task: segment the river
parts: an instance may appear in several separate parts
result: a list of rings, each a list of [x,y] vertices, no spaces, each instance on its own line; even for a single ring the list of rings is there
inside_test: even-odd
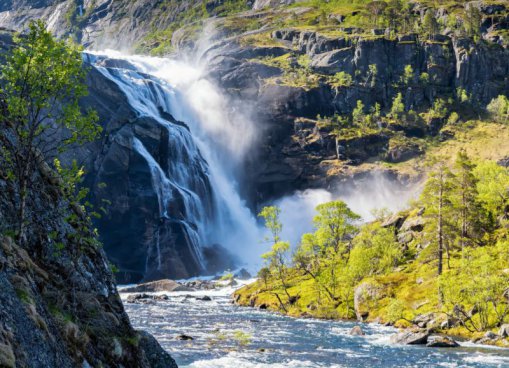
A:
[[[146,330],[154,335],[160,343],[174,358],[181,368],[263,368],[365,367],[509,367],[509,349],[494,348],[465,343],[459,348],[444,349],[415,346],[398,346],[390,344],[389,336],[397,331],[393,328],[374,324],[362,324],[366,336],[349,336],[349,330],[358,323],[341,321],[327,321],[311,319],[296,319],[265,311],[233,305],[230,298],[232,287],[211,291],[165,293],[170,299],[139,304],[123,303],[135,328]],[[194,338],[190,341],[177,340],[177,336],[183,334]],[[213,300],[207,301],[195,299],[207,295]],[[124,301],[129,294],[121,294]]]

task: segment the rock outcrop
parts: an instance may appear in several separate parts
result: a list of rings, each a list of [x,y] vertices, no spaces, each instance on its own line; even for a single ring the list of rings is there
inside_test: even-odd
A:
[[[41,162],[27,197],[27,224],[23,241],[15,241],[12,233],[17,224],[16,199],[11,182],[4,171],[3,155],[0,164],[0,367],[60,367],[65,368],[98,366],[107,367],[177,367],[172,358],[158,346],[154,339],[145,333],[141,334],[133,329],[117,292],[112,272],[104,252],[98,244],[89,222],[81,210],[66,199],[60,186],[48,166]],[[0,127],[0,135],[4,135],[3,127]]]

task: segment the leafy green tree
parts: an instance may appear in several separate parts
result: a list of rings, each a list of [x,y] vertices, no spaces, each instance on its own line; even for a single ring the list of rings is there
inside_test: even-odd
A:
[[[270,271],[275,273],[282,285],[282,286],[290,301],[291,297],[288,292],[287,275],[287,260],[290,247],[290,243],[281,240],[280,236],[282,229],[282,225],[280,218],[281,209],[276,206],[267,206],[262,209],[258,216],[263,218],[265,222],[265,226],[269,231],[271,235],[267,240],[272,242],[272,246],[270,250],[261,256],[263,257],[267,263]]]
[[[478,198],[482,205],[488,212],[492,220],[500,223],[506,221],[509,217],[509,172],[508,168],[503,167],[492,161],[487,161],[479,164],[474,170],[474,174],[477,179],[477,184]]]
[[[401,0],[389,0],[386,8],[383,14],[388,23],[389,29],[392,31],[398,31],[402,24],[405,19],[401,19],[401,15],[403,11],[403,6]]]
[[[352,278],[353,286],[359,282],[365,277],[379,274],[383,274],[393,269],[398,263],[401,258],[402,254],[401,248],[395,237],[394,230],[390,228],[385,228],[381,227],[380,223],[375,223],[364,225],[353,241],[353,247],[348,264],[348,269]]]
[[[393,101],[390,113],[393,118],[397,119],[401,117],[404,113],[405,111],[405,106],[403,102],[403,98],[401,93],[398,93],[393,100]]]
[[[342,201],[338,200],[319,205],[316,209],[318,213],[313,220],[316,229],[315,233],[316,241],[321,250],[322,260],[322,264],[328,272],[321,273],[321,278],[333,295],[336,295],[338,284],[338,278],[339,266],[344,266],[348,259],[351,248],[351,240],[358,230],[357,222],[361,217],[356,214]]]
[[[352,111],[352,120],[354,124],[358,126],[362,126],[364,123],[366,116],[365,112],[364,111],[365,107],[361,100],[357,100],[356,108]]]
[[[460,323],[470,331],[484,331],[491,328],[497,327],[506,322],[509,314],[509,303],[506,294],[509,281],[509,274],[500,271],[508,268],[507,256],[509,249],[509,244],[505,241],[490,247],[468,248],[459,268],[450,271],[441,276],[439,285],[443,293],[444,299],[443,307],[448,315],[459,319]]]
[[[443,259],[444,251],[448,250],[454,236],[451,232],[450,221],[449,223],[452,207],[451,196],[454,186],[454,176],[446,164],[444,158],[436,158],[432,163],[432,170],[429,174],[423,192],[421,196],[421,200],[425,207],[425,217],[428,221],[426,227],[426,234],[434,252],[438,262],[437,271],[438,275],[441,275],[443,271]]]
[[[27,198],[37,167],[43,163],[46,156],[66,150],[70,145],[88,142],[96,138],[101,130],[97,123],[97,115],[93,111],[83,114],[78,103],[80,98],[87,94],[87,88],[84,82],[86,73],[82,64],[81,48],[70,41],[61,41],[54,39],[42,21],[30,22],[26,35],[14,37],[16,45],[6,58],[6,63],[1,67],[2,93],[6,107],[2,112],[2,124],[10,133],[11,139],[2,138],[0,145],[10,177],[15,184],[16,189],[18,216],[18,237],[23,240],[25,227]]]
[[[490,114],[495,121],[506,124],[509,123],[509,100],[505,95],[500,95],[494,99],[488,104],[487,109]]]
[[[352,76],[349,74],[343,71],[336,73],[333,78],[333,83],[335,86],[342,87],[349,87],[352,85],[353,81]]]
[[[404,69],[404,72],[400,80],[403,85],[408,86],[413,82],[414,76],[414,71],[411,65],[406,65]]]

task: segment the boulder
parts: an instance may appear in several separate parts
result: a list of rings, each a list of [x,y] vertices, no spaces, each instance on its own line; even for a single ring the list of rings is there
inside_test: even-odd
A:
[[[509,324],[505,324],[501,326],[498,334],[502,337],[509,337]]]
[[[182,285],[172,280],[166,279],[155,281],[140,284],[135,286],[121,289],[121,292],[127,293],[132,292],[168,292],[177,291],[176,289]],[[177,290],[180,291],[185,291],[183,290]]]
[[[487,331],[484,335],[485,338],[491,339],[495,339],[499,337],[499,336],[492,331]]]
[[[393,335],[390,339],[393,344],[412,345],[423,345],[428,343],[429,332],[423,331],[414,332],[408,331],[410,332],[404,332]]]
[[[458,347],[460,346],[456,341],[449,337],[445,336],[436,336],[432,338],[431,337],[426,346],[429,347],[450,348],[454,347]]]
[[[365,334],[361,327],[359,326],[355,326],[350,330],[349,334],[353,336],[364,336]]]

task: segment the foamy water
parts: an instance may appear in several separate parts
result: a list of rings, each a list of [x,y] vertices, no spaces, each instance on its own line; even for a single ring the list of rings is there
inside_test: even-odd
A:
[[[485,347],[469,343],[462,343],[462,347],[453,349],[438,349],[415,346],[397,346],[391,344],[389,338],[396,330],[392,328],[374,324],[361,324],[366,336],[349,336],[349,330],[358,323],[350,322],[291,318],[260,310],[232,305],[230,297],[234,287],[208,291],[166,293],[170,299],[166,301],[152,301],[147,304],[124,304],[135,328],[147,330],[154,335],[165,349],[170,352],[181,368],[264,368],[377,367],[509,367],[509,349]],[[243,347],[234,336],[240,332],[249,337],[249,343]],[[181,334],[192,336],[193,341],[180,341],[175,338]],[[213,301],[198,301],[193,297],[209,295]],[[124,300],[129,294],[121,294]]]

